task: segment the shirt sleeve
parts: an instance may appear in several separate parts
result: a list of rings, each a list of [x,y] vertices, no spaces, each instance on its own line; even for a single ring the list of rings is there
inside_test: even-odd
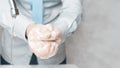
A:
[[[70,36],[72,33],[73,32],[75,31],[79,23],[77,20],[79,20],[82,12],[81,1],[79,0],[62,0],[62,6],[59,18],[58,18],[54,24],[54,25],[62,31],[62,42],[60,43],[63,43],[65,41],[66,37]]]
[[[34,23],[32,20],[21,14],[19,15],[18,16],[15,20],[14,27],[13,27],[15,35],[20,38],[27,42],[26,35],[25,37],[26,30],[29,24],[30,25],[32,23]]]
[[[5,29],[9,31],[9,33],[25,41],[26,43],[27,41],[27,40],[25,36],[26,30],[29,24],[34,23],[33,21],[29,19],[25,16],[23,14],[19,14],[16,18],[12,18],[11,14],[9,13],[11,12],[5,11],[4,11],[0,13],[0,17],[1,21],[0,19],[0,25]]]

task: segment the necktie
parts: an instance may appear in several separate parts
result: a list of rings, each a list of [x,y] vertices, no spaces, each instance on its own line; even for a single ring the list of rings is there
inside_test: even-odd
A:
[[[43,0],[31,0],[31,4],[32,14],[32,18],[35,23],[42,24],[43,22]]]
[[[32,18],[34,22],[38,24],[42,24],[43,22],[43,0],[30,0],[32,13]],[[30,64],[37,64],[38,63],[37,59],[35,55],[33,55],[31,60]],[[35,62],[32,62],[33,61]]]

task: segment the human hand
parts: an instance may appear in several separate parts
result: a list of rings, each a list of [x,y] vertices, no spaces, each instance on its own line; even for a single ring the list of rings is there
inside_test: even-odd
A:
[[[58,46],[61,40],[61,34],[60,30],[59,30],[53,26],[51,25],[39,25],[41,24],[37,25],[33,24],[35,25],[31,27],[34,27],[31,29],[32,28],[28,29],[31,30],[27,32],[28,36],[28,42],[31,49],[33,53],[35,53],[36,56],[41,58],[42,59],[47,59],[55,55],[58,49]]]

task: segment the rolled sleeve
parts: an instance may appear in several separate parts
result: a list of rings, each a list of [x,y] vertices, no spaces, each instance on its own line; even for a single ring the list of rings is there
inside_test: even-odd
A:
[[[74,32],[76,29],[79,23],[78,21],[77,23],[77,19],[80,18],[82,12],[81,1],[79,0],[62,0],[62,5],[61,12],[59,17],[54,24],[55,26],[61,30],[62,34],[62,42],[60,43],[63,43],[65,41],[66,37],[70,36],[72,32]]]

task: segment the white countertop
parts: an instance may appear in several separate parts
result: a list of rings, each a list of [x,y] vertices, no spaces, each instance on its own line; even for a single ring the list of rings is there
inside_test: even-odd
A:
[[[69,64],[65,65],[1,65],[0,68],[79,68],[75,65]]]

